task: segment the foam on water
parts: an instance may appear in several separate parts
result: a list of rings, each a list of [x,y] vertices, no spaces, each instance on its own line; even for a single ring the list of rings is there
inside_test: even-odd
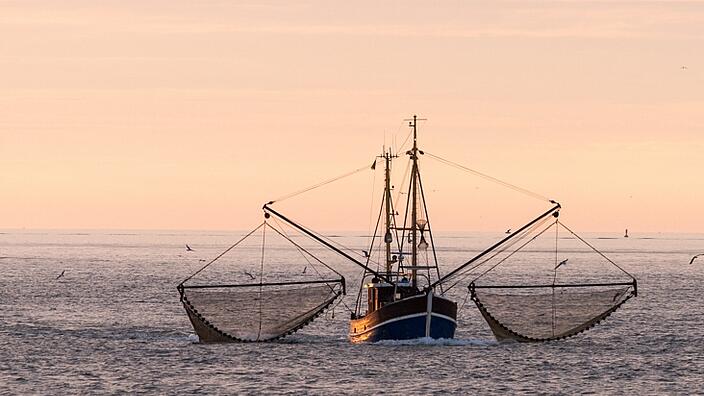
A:
[[[414,345],[425,346],[483,346],[496,345],[497,341],[493,340],[471,339],[435,339],[428,337],[405,340],[382,340],[375,343],[375,345],[392,346],[410,346]]]

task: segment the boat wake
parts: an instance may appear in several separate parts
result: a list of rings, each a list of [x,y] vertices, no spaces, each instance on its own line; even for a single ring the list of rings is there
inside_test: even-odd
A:
[[[428,337],[424,337],[420,338],[403,340],[382,340],[375,343],[375,345],[392,346],[413,346],[417,345],[434,346],[487,346],[496,345],[499,343],[494,340],[478,339],[446,339],[444,338],[436,339]]]

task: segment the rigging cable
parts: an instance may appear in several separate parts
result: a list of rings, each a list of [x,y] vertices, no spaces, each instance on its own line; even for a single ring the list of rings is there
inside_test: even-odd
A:
[[[262,325],[262,301],[263,303],[262,295],[263,283],[264,263],[265,257],[266,235],[266,231],[267,225],[265,221],[262,234],[261,260],[259,278],[259,289],[258,293],[259,307],[259,322],[257,340],[259,340],[261,335]]]
[[[274,219],[277,224],[281,228],[281,232],[274,227],[269,226],[281,236],[287,240],[297,248],[299,252],[313,269],[321,280],[325,279],[315,266],[308,258],[306,254],[308,255],[324,266],[332,271],[344,279],[343,275],[341,274],[304,248],[292,240],[286,233],[281,224],[275,217]],[[329,287],[332,292],[335,292],[334,287],[329,285],[328,283],[324,283]],[[351,312],[353,311],[343,302],[344,306]],[[336,307],[340,304],[339,302],[334,306]],[[342,302],[342,299],[339,301]]]
[[[554,203],[554,201],[545,196],[526,189],[512,184],[488,175],[462,165],[440,157],[425,151],[424,153],[430,157],[437,160],[442,163],[468,172],[492,182],[502,185],[506,187],[522,193],[539,200]]]
[[[409,140],[413,132],[412,133],[412,128],[407,135],[405,139],[402,144],[398,147],[398,150],[395,155],[397,156],[402,152],[405,145]],[[400,130],[400,127],[399,128]]]
[[[182,281],[181,284],[183,284],[201,272],[216,261],[227,253],[234,248],[243,241],[250,236],[260,228],[266,224],[263,222],[239,240],[229,247],[224,251],[202,267],[194,273]]]
[[[339,176],[323,181],[311,186],[280,197],[276,199],[269,202],[269,205],[301,194],[320,187],[325,185],[336,181],[350,176],[365,170],[371,169],[369,165],[364,166]],[[375,157],[375,159],[371,166],[372,170],[375,166],[377,161]]]
[[[439,268],[433,235],[430,224],[430,218],[425,197],[423,186],[421,179],[420,173],[417,174],[418,182],[420,189],[420,194],[426,221],[426,225],[428,232],[432,248],[434,262],[438,279],[441,279],[440,268]],[[444,294],[444,288],[441,282],[439,285],[441,295]],[[430,270],[428,270],[429,280],[430,282]],[[426,252],[426,261],[428,261],[427,256],[427,249]]]
[[[466,294],[464,299],[462,303],[458,309],[457,308],[457,313],[459,316],[459,314],[464,307],[468,299],[471,294],[471,293],[468,288],[467,294]]]
[[[605,259],[617,268],[627,275],[633,279],[635,279],[635,277],[625,270],[620,266],[610,259],[600,251],[590,244],[585,240],[575,233],[570,229],[563,223],[558,221],[557,223],[574,236],[589,247],[595,252]]]
[[[488,269],[472,280],[474,282],[488,273],[504,262],[509,258],[539,237],[548,230],[556,224],[552,223],[518,248],[507,256],[499,261],[499,262]],[[546,220],[548,219],[543,219]]]
[[[480,267],[523,240],[530,235],[530,233],[544,224],[548,219],[544,219],[516,235],[515,239],[509,241],[491,255],[473,266],[462,271],[454,276],[457,280],[444,291],[446,292],[453,288],[473,273],[474,270]],[[511,254],[511,255],[523,248],[524,244]],[[504,260],[511,256],[509,256],[502,259]]]
[[[270,226],[272,229],[296,247],[301,254],[316,272],[319,276],[321,280],[324,279],[318,270],[308,258],[306,254],[314,259],[321,264],[341,277],[344,277],[340,273],[331,267],[307,250],[292,240],[284,230],[280,222],[275,218],[274,219],[278,226],[283,230],[280,231],[274,227]]]
[[[559,228],[557,225],[555,228],[555,256],[554,269],[552,289],[551,288],[552,296],[552,336],[555,337],[556,312],[555,290],[555,286],[558,266],[559,266],[558,261],[558,250],[559,232]],[[557,224],[558,220],[556,217],[555,224]]]
[[[373,216],[374,200],[375,194],[376,180],[377,172],[375,171],[373,173],[371,193],[371,197],[369,207],[369,218],[367,234],[368,237],[371,233],[372,235],[371,229],[371,225],[373,221]],[[376,158],[373,166],[372,167],[374,171],[375,169],[376,163]],[[378,223],[377,221],[377,225],[378,227]],[[371,243],[373,244],[373,240]]]

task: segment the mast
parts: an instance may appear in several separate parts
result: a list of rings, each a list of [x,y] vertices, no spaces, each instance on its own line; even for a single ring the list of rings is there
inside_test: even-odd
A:
[[[417,164],[417,128],[416,126],[417,118],[414,114],[412,127],[413,129],[413,147],[411,157],[413,162],[412,166],[411,183],[412,204],[411,221],[412,251],[412,273],[411,277],[413,286],[417,287],[417,269],[416,271],[417,263],[417,231],[416,227],[417,223]]]
[[[411,183],[411,188],[409,192],[411,195],[411,233],[412,253],[411,262],[411,280],[413,287],[417,287],[417,273],[418,261],[417,257],[418,251],[417,233],[418,221],[417,205],[418,193],[418,163],[417,165],[419,151],[417,145],[417,121],[422,119],[418,119],[415,114],[409,124],[413,129],[413,149],[406,153],[409,154],[412,160]]]
[[[393,240],[391,232],[391,229],[393,221],[392,217],[393,215],[392,211],[390,170],[392,154],[390,148],[389,151],[385,151],[383,156],[385,160],[385,191],[384,195],[385,205],[385,234],[384,238],[386,254],[386,273],[390,278],[392,270],[391,247]]]

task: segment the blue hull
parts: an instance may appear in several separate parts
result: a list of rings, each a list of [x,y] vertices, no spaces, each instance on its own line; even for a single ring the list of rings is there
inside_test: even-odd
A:
[[[376,327],[358,335],[350,336],[352,342],[375,342],[383,340],[403,340],[420,338],[425,337],[425,328],[426,318],[424,314],[422,316],[400,320],[388,323],[383,323]],[[434,316],[431,321],[430,330],[430,337],[434,339],[444,338],[449,339],[454,337],[456,326],[456,322],[440,317]]]
[[[391,303],[365,316],[351,321],[349,336],[352,343],[376,342],[383,340],[406,340],[426,337],[426,332],[428,316],[426,295],[419,295]],[[432,311],[429,326],[429,337],[436,339],[442,338],[449,339],[454,337],[456,326],[456,303],[439,296],[433,296]]]

